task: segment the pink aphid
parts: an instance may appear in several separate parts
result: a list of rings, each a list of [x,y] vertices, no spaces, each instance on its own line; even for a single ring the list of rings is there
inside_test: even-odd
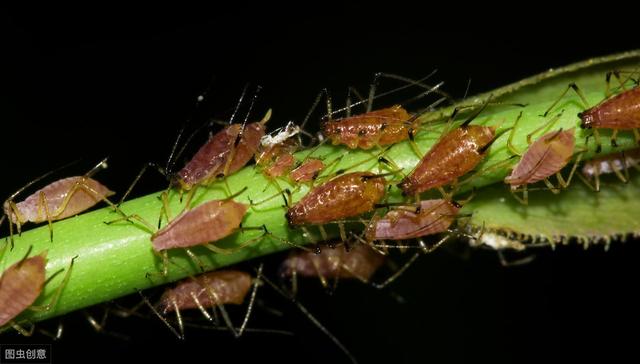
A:
[[[416,211],[415,206],[409,206],[393,209],[381,217],[379,216],[374,217],[366,229],[365,234],[368,241],[385,240],[402,240],[418,238],[429,235],[446,232],[455,219],[461,206],[453,201],[441,199],[421,200],[419,211]]]
[[[291,180],[296,183],[305,182],[309,182],[315,180],[319,174],[325,166],[321,160],[315,159],[309,159],[302,164],[298,167],[293,170],[289,175]]]
[[[266,134],[264,125],[270,118],[272,110],[268,110],[262,121],[248,124],[231,124],[211,137],[208,142],[203,145],[194,156],[174,177],[174,183],[178,184],[183,190],[189,190],[197,185],[208,184],[217,178],[226,176],[235,172],[244,166],[251,160],[258,149],[261,139]]]
[[[186,248],[217,241],[230,235],[237,231],[248,209],[248,205],[236,202],[230,199],[224,200],[213,200],[202,204],[192,209],[187,210],[174,219],[167,225],[153,234],[151,238],[154,250],[159,251],[175,248]]]
[[[163,294],[159,302],[160,310],[165,314],[180,309],[193,309],[198,308],[198,304],[202,307],[212,307],[227,304],[233,304],[238,305],[242,304],[252,284],[252,279],[249,274],[241,271],[231,270],[221,270],[202,274],[193,278],[188,278],[181,281],[174,287],[166,290]]]
[[[18,315],[33,304],[40,294],[45,284],[45,276],[46,252],[42,254],[22,260],[14,264],[4,271],[0,279],[0,327],[8,323]]]
[[[309,277],[340,278],[355,278],[367,281],[384,262],[384,256],[363,244],[358,244],[347,250],[342,247],[338,247],[330,249],[324,249],[318,254],[311,251],[300,251],[292,254],[280,265],[280,274],[286,278],[295,274],[302,276]]]
[[[13,204],[7,200],[3,205],[4,212],[11,222],[20,225],[28,221],[38,223],[63,219],[77,214],[90,208],[102,200],[114,194],[114,192],[92,178],[77,176],[62,179],[54,182],[37,191],[28,197],[24,201]]]
[[[557,173],[570,162],[574,152],[575,142],[575,127],[565,131],[561,130],[548,133],[542,136],[531,145],[522,157],[509,176],[505,178],[505,183],[510,184],[512,189],[516,189],[520,186],[537,182],[545,179]]]

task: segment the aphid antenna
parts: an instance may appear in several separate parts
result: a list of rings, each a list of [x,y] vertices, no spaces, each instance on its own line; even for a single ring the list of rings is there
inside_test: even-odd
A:
[[[433,93],[436,93],[445,82],[443,81],[442,81],[431,88],[419,94],[404,101],[400,103],[401,105],[405,106],[423,98]],[[441,101],[438,102],[438,104],[446,100],[450,100],[446,98],[448,97],[441,97]],[[430,109],[434,107],[433,104],[428,107],[427,106],[427,110],[432,110]]]
[[[24,255],[19,261],[17,265],[17,267],[21,267],[21,266],[23,263],[29,256],[30,255],[33,248],[33,245],[30,245],[27,251]],[[46,258],[46,251],[47,253],[46,249],[42,254],[44,254],[42,258]]]
[[[77,159],[73,161],[65,164],[61,166],[49,171],[41,175],[30,181],[22,187],[12,194],[9,197],[6,201],[10,201],[14,199],[21,193],[36,183],[37,183],[53,174],[58,172],[71,166],[81,161],[81,159]]]
[[[270,286],[276,292],[285,299],[289,301],[297,307],[312,323],[334,343],[349,359],[352,363],[357,364],[357,360],[355,358],[343,344],[324,326],[320,323],[318,319],[313,316],[296,298],[287,294],[279,287],[265,276],[261,279]]]
[[[394,78],[402,81],[409,82],[407,84],[385,92],[376,95],[372,98],[371,102],[379,98],[395,93],[413,86],[419,86],[428,90],[433,88],[433,86],[422,84],[421,82],[429,78],[435,74],[438,70],[434,70],[434,71],[425,77],[415,81],[409,79],[401,76],[384,73],[380,72],[376,74],[378,77],[389,76],[393,76],[388,78]],[[328,113],[322,117],[331,119],[332,116],[348,110],[352,108],[363,104],[369,102],[368,98],[360,101],[353,103],[348,107],[344,107]],[[449,98],[451,97],[438,89],[435,91],[445,97]]]
[[[249,83],[246,83],[244,86],[240,96],[232,114],[228,122],[228,125],[232,125],[234,122],[236,115],[237,115],[246,95],[247,91],[249,87]]]
[[[589,103],[586,98],[584,94],[576,84],[577,83],[571,82],[558,98],[554,102],[545,112],[543,115],[545,118],[551,110],[558,104],[567,93],[569,90],[573,90],[579,97],[583,103],[585,110],[589,108]],[[577,115],[580,117],[580,114]]]
[[[461,125],[462,128],[466,127],[476,118],[485,110],[491,100],[493,95],[489,95],[489,96],[486,101],[482,104],[482,106],[470,115]]]

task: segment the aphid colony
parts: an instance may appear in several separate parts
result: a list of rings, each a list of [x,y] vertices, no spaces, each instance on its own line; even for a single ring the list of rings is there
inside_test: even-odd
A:
[[[3,204],[4,214],[0,221],[8,220],[12,245],[15,224],[20,235],[22,224],[48,222],[53,240],[51,222],[73,216],[103,201],[122,216],[121,220],[143,223],[151,230],[150,247],[163,256],[165,276],[170,264],[166,251],[183,248],[201,268],[201,263],[189,248],[203,246],[218,254],[227,254],[272,234],[264,227],[243,227],[245,218],[256,204],[236,201],[247,189],[227,187],[228,197],[191,206],[195,190],[225,179],[255,159],[257,170],[273,182],[286,204],[284,214],[290,227],[303,230],[307,237],[310,229],[318,229],[322,239],[317,241],[315,251],[304,248],[291,254],[282,264],[280,271],[282,277],[315,276],[326,286],[329,279],[354,278],[367,283],[384,262],[390,248],[414,248],[426,252],[432,250],[457,231],[454,226],[464,202],[452,199],[460,187],[478,175],[475,171],[496,141],[509,131],[508,150],[521,158],[504,180],[522,203],[528,202],[527,185],[542,181],[554,194],[569,184],[580,160],[581,151],[575,149],[575,129],[552,129],[560,115],[553,116],[527,138],[529,146],[526,151],[517,151],[512,142],[520,117],[508,128],[474,123],[490,102],[472,107],[471,115],[461,123],[456,122],[457,108],[449,117],[438,139],[410,172],[394,168],[386,173],[351,170],[358,166],[330,171],[328,167],[334,163],[313,156],[313,151],[302,158],[294,154],[305,146],[302,137],[309,114],[301,126],[291,123],[269,135],[265,129],[273,113],[269,109],[260,121],[248,123],[253,101],[242,123],[233,123],[234,118],[245,95],[245,89],[229,124],[210,136],[183,168],[174,173],[167,169],[162,171],[178,191],[188,193],[185,209],[174,218],[169,217],[167,194],[163,194],[163,211],[169,223],[158,229],[138,215],[127,215],[108,199],[114,193],[93,178],[94,173],[107,166],[104,160],[83,176],[65,178],[47,185],[20,202],[15,202],[17,195],[46,176],[36,179],[12,195]],[[352,149],[379,150],[371,157],[395,166],[384,154],[398,142],[409,141],[417,154],[419,150],[414,141],[416,132],[423,127],[418,114],[412,115],[399,104],[372,111],[375,91],[373,82],[365,113],[351,115],[352,104],[348,103],[346,117],[333,120],[330,99],[326,92],[328,115],[321,123],[322,140]],[[255,290],[264,278],[233,270],[206,273],[189,278],[166,291],[153,309],[162,319],[168,312],[175,312],[180,333],[167,324],[178,336],[185,337],[180,310],[197,309],[210,320],[207,308],[219,307],[228,328],[238,336],[246,326],[250,308],[240,329],[235,330],[222,306],[226,304],[242,304],[252,285]],[[13,327],[23,333],[29,333],[15,320],[21,312],[33,306],[45,284],[46,251],[32,257],[27,256],[4,270],[0,279],[0,326]],[[613,129],[612,145],[619,130],[632,130],[637,139],[640,125],[640,88],[636,87],[610,97],[579,115],[581,128],[593,129],[596,143],[600,143],[599,128]],[[601,157],[585,164],[578,176],[586,182],[595,179],[595,189],[599,191],[601,174],[614,173],[621,181],[628,181],[628,167],[638,168],[639,152],[635,150]],[[220,248],[215,243],[244,230],[262,230],[262,235],[246,241],[237,249]],[[281,188],[278,179],[295,189],[308,188],[308,192],[294,203],[290,188]],[[330,246],[326,225],[338,225],[340,240]],[[388,190],[395,187],[401,190],[404,201],[388,203]],[[434,87],[423,85],[421,79],[410,84],[426,89],[419,97],[438,92],[441,84]],[[53,306],[71,272],[72,260],[49,306]],[[560,172],[574,157],[576,161],[566,181]],[[443,232],[446,237],[427,244],[423,239]],[[390,282],[416,259],[416,255],[382,285]],[[424,198],[423,193],[438,190],[443,198]],[[548,131],[533,142],[531,136],[543,130]],[[557,175],[559,187],[555,187],[548,179]],[[417,245],[402,245],[402,241],[417,240]],[[573,83],[568,89],[574,89],[582,96]],[[275,238],[296,246],[282,237]],[[522,199],[514,192],[523,192]],[[351,229],[355,223],[361,229]]]

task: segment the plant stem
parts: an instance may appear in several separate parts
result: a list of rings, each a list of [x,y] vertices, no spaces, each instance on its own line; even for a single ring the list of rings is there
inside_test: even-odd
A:
[[[162,267],[161,259],[153,252],[150,240],[151,232],[141,224],[122,221],[104,224],[120,218],[111,208],[107,207],[58,222],[53,225],[54,241],[49,242],[49,231],[46,225],[23,233],[20,237],[15,236],[15,248],[2,253],[2,270],[20,259],[32,245],[34,255],[48,249],[47,276],[69,267],[72,257],[77,256],[69,282],[65,287],[56,307],[44,312],[25,312],[20,319],[32,321],[42,320],[199,273],[199,267],[180,248],[170,252],[171,263],[167,277],[156,274]],[[208,271],[291,248],[284,240],[294,244],[307,244],[319,241],[320,237],[315,228],[309,229],[314,236],[303,236],[302,230],[289,228],[284,216],[286,209],[274,182],[268,179],[255,166],[248,166],[221,182],[199,189],[192,203],[193,207],[208,200],[226,198],[228,185],[233,193],[247,187],[235,200],[239,202],[260,201],[273,198],[250,209],[243,223],[244,227],[265,226],[272,235],[267,235],[233,254],[216,254],[204,248],[192,249]],[[577,148],[584,147],[591,132],[579,128],[577,114],[584,109],[579,99],[573,95],[567,97],[545,118],[541,116],[554,100],[549,95],[560,95],[566,85],[543,97],[532,95],[526,107],[505,106],[489,107],[472,123],[498,126],[498,133],[512,126],[518,115],[523,114],[514,137],[514,146],[521,151],[527,150],[526,136],[553,116],[561,114],[553,129],[576,127]],[[296,157],[300,160],[311,153],[332,166],[319,177],[319,182],[339,170],[356,171],[366,170],[388,172],[390,168],[378,162],[377,156],[381,151],[349,150],[343,147],[324,145],[318,148],[297,153]],[[501,182],[517,159],[505,163],[511,156],[506,146],[508,131],[493,144],[486,159],[477,169],[477,178],[471,178],[461,191]],[[155,226],[161,210],[159,192],[125,202],[121,207],[123,213],[139,215]],[[424,124],[415,140],[423,154],[440,138],[444,125],[440,111],[426,114],[421,118],[432,121]],[[407,141],[385,150],[384,156],[402,169],[402,173],[408,174],[419,160]],[[220,247],[230,248],[261,236],[261,231],[244,231],[216,243]],[[293,191],[293,202],[298,200],[310,189],[307,185],[293,186],[283,180],[276,180],[279,187]],[[64,275],[59,273],[45,288],[39,302],[47,302]],[[623,132],[618,138],[618,151],[635,147],[632,134]],[[390,202],[403,200],[395,183],[401,179],[400,175],[387,177],[393,185],[388,195]],[[603,89],[583,88],[589,101],[593,105],[603,99]],[[184,208],[177,193],[170,190],[170,206],[174,216]],[[602,155],[614,151],[607,139],[609,132],[602,132]],[[582,159],[593,158],[595,146],[592,138]],[[335,229],[328,229],[332,238],[337,235]]]

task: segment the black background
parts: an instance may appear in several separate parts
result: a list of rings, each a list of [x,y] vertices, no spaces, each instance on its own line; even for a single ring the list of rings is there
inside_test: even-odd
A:
[[[82,157],[72,173],[81,173],[102,157],[110,156],[110,167],[99,179],[118,192],[126,188],[143,161],[165,161],[180,125],[194,113],[195,98],[213,81],[209,101],[195,114],[195,125],[210,116],[227,118],[245,82],[263,85],[258,110],[274,108],[274,126],[289,119],[300,120],[322,86],[332,89],[336,98],[351,84],[364,91],[374,72],[383,71],[418,78],[438,68],[437,78],[446,81],[446,90],[461,98],[470,77],[472,93],[482,92],[547,69],[591,57],[637,48],[640,42],[628,32],[603,26],[587,27],[576,18],[545,14],[528,21],[520,15],[491,18],[476,16],[472,8],[458,11],[410,8],[394,4],[377,10],[365,4],[328,7],[312,5],[305,9],[244,7],[209,9],[50,8],[10,10],[0,13],[2,60],[0,78],[1,194],[8,195],[38,174]],[[475,361],[510,362],[636,355],[632,344],[637,341],[637,241],[614,244],[608,253],[598,246],[585,251],[575,246],[541,253],[531,265],[504,269],[493,252],[473,252],[468,260],[444,250],[424,258],[390,290],[405,298],[400,304],[392,293],[343,282],[334,296],[325,294],[315,281],[305,284],[300,299],[362,362],[458,362]],[[227,334],[194,329],[187,332],[187,342],[179,342],[155,320],[113,318],[108,329],[131,336],[128,341],[93,332],[78,314],[65,317],[65,339],[53,345],[54,362],[120,361],[132,357],[161,363],[174,356],[186,362],[215,361],[227,359],[279,362],[340,362],[347,359],[290,304],[263,288],[261,295],[266,305],[282,309],[286,316],[277,319],[258,308],[254,325],[293,331],[295,336],[249,334],[236,341]],[[137,193],[153,192],[166,185],[160,177],[149,177]],[[28,340],[4,335],[2,341],[47,342],[41,335]],[[281,257],[268,258],[266,267],[272,271]]]

